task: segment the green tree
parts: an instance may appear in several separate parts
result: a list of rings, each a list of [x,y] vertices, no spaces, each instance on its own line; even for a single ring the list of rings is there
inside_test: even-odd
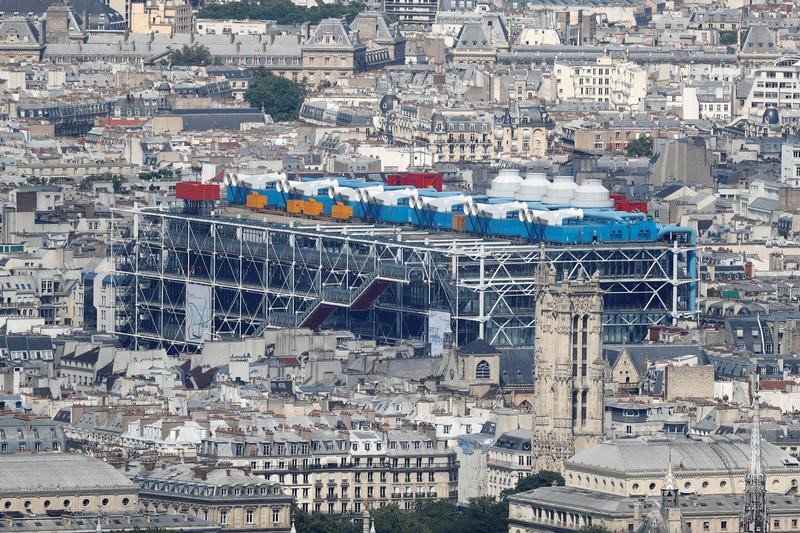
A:
[[[301,84],[275,75],[262,67],[258,67],[253,72],[254,78],[250,89],[245,93],[245,97],[251,106],[264,110],[277,122],[296,120],[306,94],[305,87]]]
[[[737,42],[737,31],[720,31],[719,34],[719,45],[735,45]]]
[[[445,500],[430,499],[417,502],[416,506],[415,513],[422,517],[429,529],[437,533],[462,533],[461,524],[461,518],[458,508],[452,502]]]
[[[372,513],[376,530],[382,533],[439,533],[433,531],[425,522],[425,517],[415,512],[402,511],[397,505],[388,505],[375,509]]]
[[[204,7],[199,11],[198,18],[225,19],[275,20],[279,24],[300,24],[306,22],[314,24],[325,18],[339,18],[344,17],[349,21],[364,9],[363,5],[355,3],[337,4],[328,4],[307,8],[295,5],[291,0],[246,0],[219,4],[211,4]]]
[[[505,489],[501,494],[501,498],[505,498],[509,495],[527,491],[534,490],[541,487],[545,487],[555,485],[562,486],[566,483],[561,473],[546,470],[542,470],[530,476],[527,476],[519,479],[515,487],[511,489]]]
[[[294,505],[292,514],[296,530],[303,533],[361,533],[361,529],[358,524],[348,520],[331,516],[321,513],[316,513],[310,514],[300,510]]]
[[[221,64],[220,58],[216,57],[212,57],[210,50],[204,46],[196,44],[192,46],[185,45],[179,50],[173,52],[169,61],[175,66],[208,66]]]
[[[649,136],[643,136],[627,143],[626,154],[631,157],[648,157],[652,155],[653,149],[653,138]]]
[[[508,501],[503,497],[499,502],[490,497],[472,498],[469,504],[462,514],[456,531],[472,531],[484,533],[505,533],[508,529],[507,521],[508,513]]]

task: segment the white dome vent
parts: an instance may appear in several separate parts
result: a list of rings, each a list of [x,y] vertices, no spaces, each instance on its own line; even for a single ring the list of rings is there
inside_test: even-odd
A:
[[[516,199],[520,201],[531,202],[541,202],[552,183],[547,179],[547,175],[543,173],[528,173],[522,182],[516,194]]]
[[[516,193],[523,181],[517,169],[501,169],[497,177],[492,182],[491,186],[486,193],[489,198],[514,198]]]
[[[571,176],[555,176],[553,181],[542,200],[544,204],[555,205],[562,205],[567,206],[571,205],[575,192],[578,187]]]
[[[573,207],[588,209],[601,209],[613,207],[614,203],[610,197],[609,192],[602,184],[601,179],[587,179],[580,184],[575,191],[572,203]]]

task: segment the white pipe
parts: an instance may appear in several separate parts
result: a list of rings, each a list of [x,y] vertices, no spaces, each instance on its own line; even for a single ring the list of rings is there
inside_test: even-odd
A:
[[[305,196],[315,196],[319,195],[321,190],[328,189],[338,186],[338,180],[322,179],[320,180],[306,181],[308,182],[290,180],[278,181],[276,187],[280,191],[286,193],[292,192],[304,195]]]
[[[463,195],[453,195],[455,196],[443,197],[419,197],[415,199],[413,197],[409,202],[412,208],[427,208],[437,212],[451,212],[453,207],[461,205],[471,205],[473,201],[471,197]]]
[[[405,189],[385,191],[376,194],[371,197],[376,203],[384,205],[397,205],[399,200],[406,198],[411,198],[418,197],[419,193],[416,189],[407,188]]]
[[[583,219],[584,213],[582,209],[570,208],[552,211],[540,210],[529,210],[521,211],[519,215],[520,220],[529,223],[538,222],[542,222],[548,225],[558,226],[563,225],[564,220],[572,218]]]
[[[484,216],[488,218],[499,219],[507,218],[509,213],[526,210],[526,203],[516,201],[499,204],[473,204],[472,214]]]
[[[358,189],[347,187],[342,187],[336,186],[328,189],[328,197],[335,200],[340,197],[348,201],[358,201]]]
[[[384,188],[383,185],[377,185],[377,186],[358,188],[357,190],[357,199],[362,202],[368,202],[372,196],[384,192]]]
[[[286,179],[286,175],[282,173],[270,173],[266,174],[260,174],[248,175],[238,174],[236,175],[239,182],[251,188],[260,189],[264,189],[267,185],[284,180]]]

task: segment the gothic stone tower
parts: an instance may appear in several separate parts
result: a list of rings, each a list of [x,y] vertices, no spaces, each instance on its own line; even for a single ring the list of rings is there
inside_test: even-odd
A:
[[[598,276],[588,280],[580,278],[570,282],[556,282],[554,270],[543,263],[538,269],[536,277],[539,290],[536,300],[536,328],[534,374],[534,417],[532,451],[534,472],[542,469],[563,472],[564,461],[576,453],[600,442],[603,434],[604,382],[605,367],[602,356],[602,321],[603,303]]]

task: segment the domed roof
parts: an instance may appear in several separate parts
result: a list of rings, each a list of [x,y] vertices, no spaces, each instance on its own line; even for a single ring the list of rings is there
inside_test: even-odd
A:
[[[778,109],[773,107],[768,107],[764,112],[762,117],[762,121],[767,124],[773,125],[777,125],[780,123],[780,119]]]
[[[397,96],[393,94],[385,94],[381,99],[379,103],[379,107],[382,113],[385,113],[393,109],[396,104],[399,100]]]
[[[158,91],[169,92],[171,89],[169,82],[163,81],[158,85],[157,89]]]

